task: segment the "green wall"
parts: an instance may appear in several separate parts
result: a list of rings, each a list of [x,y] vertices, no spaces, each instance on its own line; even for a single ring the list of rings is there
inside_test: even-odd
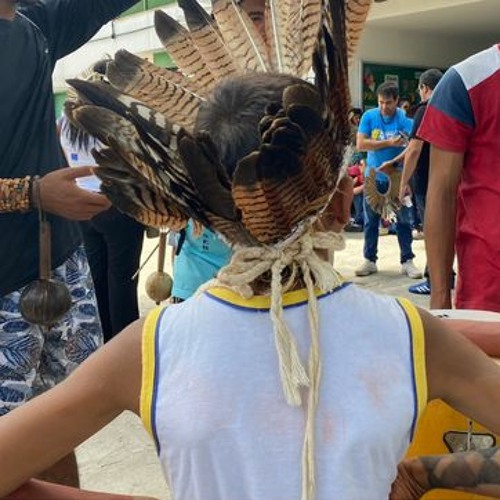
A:
[[[170,56],[167,52],[159,52],[153,54],[153,62],[158,66],[165,68],[171,68],[171,69],[175,68],[174,62]]]
[[[176,0],[140,0],[138,3],[121,15],[125,16],[148,10],[153,9],[169,4],[176,3]]]
[[[58,118],[62,115],[62,111],[64,103],[66,99],[67,93],[65,92],[54,93],[56,118]]]

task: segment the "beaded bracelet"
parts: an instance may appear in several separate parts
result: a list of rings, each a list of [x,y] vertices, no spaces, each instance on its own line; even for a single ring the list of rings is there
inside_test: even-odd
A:
[[[10,212],[19,211],[24,212],[32,208],[30,202],[31,198],[32,182],[31,176],[27,176],[23,178],[0,179],[0,212]]]

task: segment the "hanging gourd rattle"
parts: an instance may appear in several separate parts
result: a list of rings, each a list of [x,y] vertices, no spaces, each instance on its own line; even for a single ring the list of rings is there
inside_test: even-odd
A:
[[[50,223],[41,207],[39,179],[35,178],[33,182],[33,197],[35,204],[38,208],[39,218],[39,278],[25,287],[20,298],[20,311],[24,319],[31,323],[50,328],[66,314],[71,309],[71,296],[66,284],[51,278],[51,230]]]

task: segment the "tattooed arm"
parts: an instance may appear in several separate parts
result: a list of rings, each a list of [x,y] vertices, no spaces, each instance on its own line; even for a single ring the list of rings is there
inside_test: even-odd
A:
[[[500,448],[491,448],[485,450],[457,453],[445,455],[415,457],[404,460],[398,467],[398,475],[392,487],[390,500],[415,500],[421,498],[426,491],[433,489],[440,489],[459,490],[500,499]]]

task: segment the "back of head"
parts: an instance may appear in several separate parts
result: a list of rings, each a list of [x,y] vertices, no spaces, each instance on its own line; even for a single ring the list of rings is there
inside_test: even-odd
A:
[[[444,74],[438,69],[432,68],[434,69],[429,69],[423,72],[420,76],[419,81],[419,85],[426,85],[429,89],[434,90],[437,85]]]
[[[302,80],[289,75],[258,73],[228,78],[216,86],[213,92],[200,107],[195,126],[195,132],[207,131],[217,147],[220,159],[231,177],[239,160],[251,152],[258,149],[261,142],[259,123],[269,105],[274,104],[281,104],[284,89],[288,86],[296,83],[307,84]]]
[[[348,115],[349,120],[351,120],[351,121],[355,118],[361,118],[362,114],[362,110],[360,108],[354,107],[349,110]]]

